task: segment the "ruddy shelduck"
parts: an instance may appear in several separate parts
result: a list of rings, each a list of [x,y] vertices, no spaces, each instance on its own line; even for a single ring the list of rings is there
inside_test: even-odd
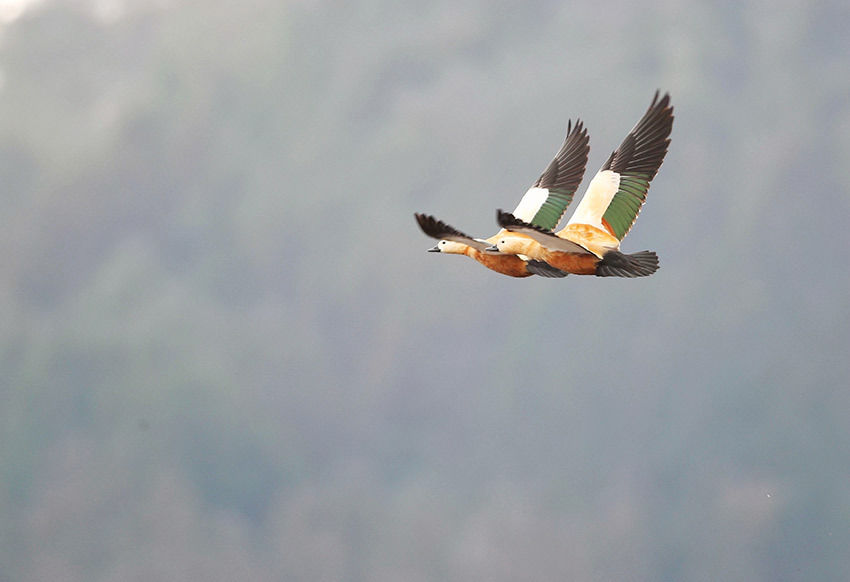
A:
[[[522,198],[512,214],[527,224],[548,231],[556,227],[563,215],[582,179],[587,161],[589,146],[589,138],[581,121],[577,120],[575,125],[568,123],[565,141],[548,167]],[[527,277],[534,274],[546,277],[563,277],[568,274],[539,260],[529,259],[518,253],[502,253],[492,246],[500,237],[509,234],[504,229],[486,239],[473,238],[430,215],[416,213],[415,218],[425,234],[440,241],[428,251],[469,256],[488,268],[503,274],[515,277]],[[524,235],[514,235],[520,238]]]
[[[497,210],[497,223],[509,233],[497,237],[494,246],[487,249],[520,255],[532,260],[538,260],[564,272],[585,275],[631,277],[648,276],[658,270],[658,258],[655,252],[649,250],[627,255],[619,251],[620,243],[632,227],[643,204],[651,181],[657,173],[667,153],[674,116],[668,93],[661,97],[657,91],[648,110],[591,181],[585,193],[565,227],[556,234],[515,214]]]

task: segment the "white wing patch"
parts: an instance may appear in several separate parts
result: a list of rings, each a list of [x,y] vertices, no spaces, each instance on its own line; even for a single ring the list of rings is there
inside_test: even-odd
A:
[[[590,183],[582,199],[567,224],[587,224],[606,231],[601,221],[619,187],[620,179],[620,174],[610,170],[602,170],[596,174]]]
[[[525,194],[512,214],[517,218],[529,224],[547,199],[550,191],[546,188],[532,187]]]

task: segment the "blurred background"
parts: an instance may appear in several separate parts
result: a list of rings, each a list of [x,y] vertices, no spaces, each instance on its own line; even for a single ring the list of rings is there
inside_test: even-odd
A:
[[[4,0],[0,10],[0,581],[266,580],[307,581],[631,580],[818,581],[850,579],[850,74],[850,6],[846,1],[636,2],[302,0]],[[582,117],[592,136],[586,183],[647,108],[656,88],[671,92],[676,115],[671,147],[624,251],[657,250],[663,268],[647,279],[509,279],[462,257],[433,255],[412,214],[427,211],[476,236],[494,234],[496,207],[512,209],[563,141],[567,120]]]

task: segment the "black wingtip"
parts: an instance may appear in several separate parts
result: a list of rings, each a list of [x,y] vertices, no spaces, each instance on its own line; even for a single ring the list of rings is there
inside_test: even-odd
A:
[[[670,94],[666,91],[659,100],[660,90],[656,90],[656,92],[652,102],[648,108],[646,114],[652,113],[660,118],[664,118],[669,117],[672,125],[673,113],[673,107],[670,103],[671,99]]]
[[[659,96],[661,96],[661,89],[656,89],[650,108],[654,107],[657,104],[662,105],[659,102]],[[670,99],[669,92],[665,91],[663,95],[660,100],[660,101],[664,103],[664,107],[668,103]]]
[[[674,117],[669,93],[665,93],[659,100],[660,91],[657,90],[652,102],[645,113],[608,160],[603,166],[602,170],[612,170],[620,174],[629,173],[642,173],[649,182],[654,178],[664,159],[668,150]]]
[[[433,216],[421,213],[414,213],[414,216],[421,229],[426,235],[437,238],[435,233],[438,229],[438,225],[442,222],[433,217]]]
[[[582,179],[587,161],[589,149],[589,137],[586,129],[581,119],[577,119],[574,125],[570,119],[567,126],[567,134],[562,145],[549,165],[533,185],[537,187],[544,188],[561,193],[561,196],[567,197],[566,204],[570,201],[573,193],[577,188]]]
[[[440,220],[430,215],[418,213],[414,213],[417,222],[424,233],[431,237],[439,240],[444,239],[450,236],[456,236],[470,238],[469,236]]]
[[[641,277],[651,275],[657,271],[659,267],[659,262],[657,254],[652,251],[643,251],[631,254],[626,254],[613,250],[606,253],[597,265],[596,272],[596,276],[603,277]]]
[[[519,228],[532,229],[547,234],[551,234],[551,231],[535,225],[527,223],[520,219],[515,217],[512,213],[506,212],[500,209],[497,209],[497,222],[502,229],[510,230]]]
[[[525,224],[524,222],[517,218],[511,213],[505,211],[501,209],[496,209],[496,219],[499,226],[506,229],[512,226],[520,226]]]
[[[584,128],[583,121],[578,117],[573,125],[571,118],[568,122],[567,130],[566,135],[568,137],[575,134],[580,134],[587,133],[587,130]]]

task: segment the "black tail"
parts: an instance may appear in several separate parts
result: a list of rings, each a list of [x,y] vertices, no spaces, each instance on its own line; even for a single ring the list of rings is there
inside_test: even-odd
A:
[[[631,254],[626,254],[613,250],[606,253],[596,267],[596,276],[605,277],[613,276],[620,277],[636,277],[649,276],[659,269],[659,265],[658,257],[656,253],[652,251],[644,251]]]

